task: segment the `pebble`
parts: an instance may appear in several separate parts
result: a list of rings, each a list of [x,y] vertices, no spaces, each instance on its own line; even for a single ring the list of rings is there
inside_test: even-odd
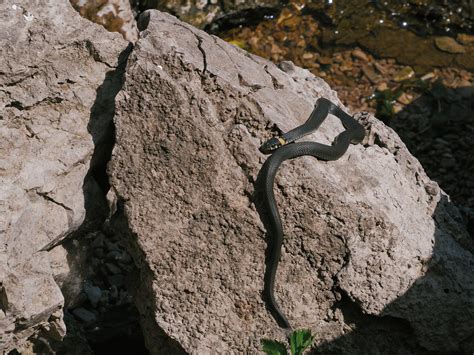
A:
[[[461,43],[466,45],[469,44],[474,43],[474,35],[462,34],[458,34],[456,40]]]
[[[376,62],[375,61],[374,65],[377,70],[382,74],[383,74],[383,75],[387,73],[387,70],[380,64]]]
[[[117,299],[119,294],[118,289],[115,285],[112,285],[110,289],[110,297],[113,299]]]
[[[436,75],[432,72],[430,72],[424,75],[420,78],[423,81],[425,81],[436,77]]]
[[[95,248],[102,247],[104,245],[105,235],[99,232],[92,242],[92,247]]]
[[[361,49],[357,48],[353,50],[351,54],[352,54],[353,57],[359,59],[363,61],[368,62],[369,60],[368,56],[361,50]]]
[[[380,91],[384,91],[388,89],[388,86],[386,82],[384,82],[380,83],[377,87],[377,90]]]
[[[86,281],[84,284],[83,289],[86,294],[88,299],[92,306],[92,307],[96,308],[102,295],[102,292],[100,288],[91,284],[90,282]]]
[[[120,250],[117,244],[118,243],[114,243],[107,240],[105,240],[105,244],[108,251],[112,251],[113,250],[118,251]]]
[[[442,51],[454,54],[465,53],[466,51],[463,45],[462,45],[452,38],[447,36],[444,36],[440,37],[436,37],[434,41],[437,48]]]
[[[327,65],[331,64],[333,61],[331,57],[320,57],[318,60],[320,64]]]
[[[97,319],[96,315],[92,312],[84,308],[81,307],[74,309],[72,312],[75,317],[85,323],[91,323],[96,321]]]
[[[113,285],[119,287],[123,286],[125,283],[125,276],[122,274],[114,274],[116,275],[111,275],[107,277],[107,280],[110,285]]]
[[[123,252],[120,260],[118,261],[122,264],[131,264],[132,262],[132,258],[128,253],[124,252]]]
[[[105,264],[107,268],[110,272],[110,273],[114,274],[118,274],[121,273],[121,269],[117,266],[115,264],[109,263],[107,263]]]
[[[408,94],[404,92],[404,93],[401,94],[397,100],[400,103],[404,105],[407,105],[411,103],[413,99],[413,95]]]
[[[397,82],[399,82],[407,80],[412,78],[415,74],[414,70],[411,67],[407,66],[395,73],[394,77],[393,75],[393,80]]]
[[[364,74],[369,80],[373,84],[377,82],[379,78],[378,77],[374,70],[367,65],[362,66],[362,70]]]
[[[109,260],[120,260],[122,255],[122,253],[118,251],[114,250],[107,253],[106,258]]]

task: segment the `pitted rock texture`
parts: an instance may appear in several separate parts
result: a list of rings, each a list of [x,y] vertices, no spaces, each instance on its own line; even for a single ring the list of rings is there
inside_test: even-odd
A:
[[[134,257],[142,270],[136,301],[141,313],[148,347],[152,353],[184,353],[201,354],[258,353],[262,337],[284,340],[284,334],[267,311],[261,297],[267,240],[259,212],[265,220],[254,182],[265,157],[257,150],[261,143],[276,131],[286,131],[305,122],[319,96],[340,104],[337,97],[324,81],[286,61],[279,67],[157,11],[148,11],[141,16],[139,25],[143,30],[128,63],[124,87],[117,97],[116,140],[109,171],[124,217],[119,225],[122,231],[127,229],[134,248]],[[310,328],[316,336],[317,352],[363,354],[387,353],[422,354],[432,351],[462,351],[472,346],[474,323],[473,243],[459,219],[459,213],[436,184],[428,178],[420,165],[393,131],[368,114],[357,114],[357,118],[367,127],[365,143],[353,146],[336,162],[323,162],[307,156],[284,164],[277,177],[275,190],[286,233],[275,293],[283,310],[295,328]],[[344,127],[331,115],[310,139],[329,144]]]
[[[117,64],[120,54],[128,44],[117,34],[112,34],[80,17],[67,1],[15,1],[2,1],[0,8],[0,149],[0,259],[0,349],[6,352],[14,348],[21,349],[27,338],[40,333],[43,338],[61,339],[65,332],[62,313],[63,297],[57,283],[69,272],[65,249],[57,248],[49,252],[44,248],[57,242],[82,225],[86,212],[87,192],[99,190],[93,179],[86,179],[95,146],[100,145],[112,117],[103,106],[103,98],[98,98],[98,89]]]

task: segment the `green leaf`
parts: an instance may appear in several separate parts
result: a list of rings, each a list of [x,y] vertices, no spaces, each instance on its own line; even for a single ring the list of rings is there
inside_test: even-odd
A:
[[[297,330],[292,333],[290,337],[290,346],[292,355],[302,355],[305,350],[313,344],[314,338],[309,330],[303,329],[301,330]]]
[[[263,350],[266,354],[271,355],[287,355],[287,350],[285,344],[282,343],[274,340],[264,339],[261,341],[263,348]]]

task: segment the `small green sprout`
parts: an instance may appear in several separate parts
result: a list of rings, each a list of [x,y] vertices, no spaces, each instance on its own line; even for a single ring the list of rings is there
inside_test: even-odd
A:
[[[304,329],[300,330],[295,330],[290,336],[288,340],[290,348],[291,355],[302,355],[305,350],[311,346],[314,341],[314,338],[309,330]],[[262,341],[263,351],[268,355],[288,355],[286,345],[282,343],[275,340],[263,339]]]

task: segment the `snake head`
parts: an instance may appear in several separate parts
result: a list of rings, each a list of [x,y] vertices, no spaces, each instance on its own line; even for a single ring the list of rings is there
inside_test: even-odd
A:
[[[259,149],[263,154],[270,154],[283,145],[287,143],[286,140],[281,137],[273,137],[262,144]]]

